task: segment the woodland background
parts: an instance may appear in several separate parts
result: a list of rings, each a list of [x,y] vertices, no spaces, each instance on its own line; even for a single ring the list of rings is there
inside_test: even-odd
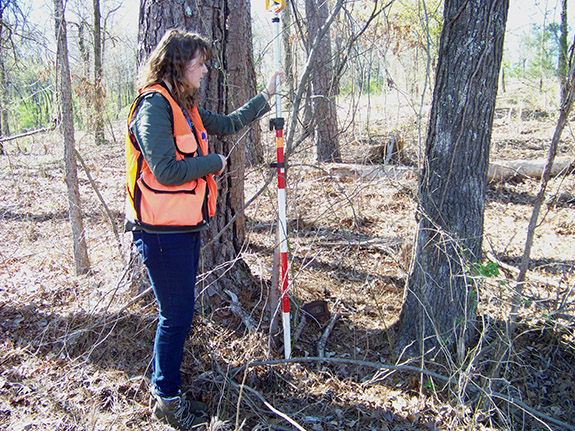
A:
[[[291,157],[288,175],[288,221],[294,344],[293,362],[282,362],[281,335],[270,330],[276,214],[275,182],[262,189],[274,158],[274,134],[267,131],[267,117],[259,125],[264,160],[245,158],[246,235],[236,259],[249,267],[250,279],[238,283],[237,295],[200,305],[186,349],[183,371],[186,388],[209,404],[215,416],[211,429],[401,430],[408,429],[575,429],[575,384],[572,370],[575,363],[574,289],[575,212],[573,136],[569,124],[558,144],[557,158],[537,227],[516,327],[510,332],[510,314],[529,222],[544,163],[556,126],[561,97],[558,73],[561,4],[534,2],[539,19],[517,28],[515,3],[510,11],[492,137],[490,161],[493,166],[487,191],[482,264],[472,276],[481,282],[477,311],[483,326],[480,344],[463,362],[405,361],[395,353],[393,330],[401,311],[417,228],[418,168],[422,162],[442,18],[442,1],[395,1],[372,21],[354,45],[341,79],[336,99],[341,162],[318,162],[313,156],[313,138],[307,137]],[[93,4],[73,0],[65,4],[81,211],[89,260],[89,272],[78,275],[72,242],[61,119],[57,109],[60,92],[54,34],[54,6],[3,0],[0,63],[2,144],[0,172],[0,429],[90,430],[163,429],[149,417],[147,382],[156,315],[154,300],[141,267],[133,264],[129,235],[122,234],[124,193],[123,135],[137,70],[137,3],[101,0],[101,80],[94,59]],[[272,66],[271,24],[260,6],[252,11],[253,49],[257,88],[261,89]],[[341,53],[352,22],[361,28],[370,17],[362,2],[346,2],[346,15],[335,20],[331,32],[334,57]],[[293,74],[301,74],[306,60],[302,30],[292,30],[282,44],[293,47]],[[327,306],[327,313],[303,320],[304,310],[316,300]],[[200,268],[199,290],[208,289],[218,268]],[[289,117],[295,88],[286,83],[283,100]],[[306,25],[304,4],[296,3],[301,14],[292,20],[293,29]],[[96,92],[103,92],[103,107],[94,106]],[[221,262],[223,277],[234,262]],[[103,113],[100,126],[94,108]]]

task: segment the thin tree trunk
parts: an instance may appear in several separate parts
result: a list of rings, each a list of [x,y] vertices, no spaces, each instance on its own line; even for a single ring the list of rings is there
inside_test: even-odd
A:
[[[0,134],[3,136],[8,136],[11,134],[8,119],[9,117],[7,108],[8,104],[8,76],[7,76],[4,58],[0,52],[0,86],[1,90],[0,101],[0,107],[2,108],[0,118],[1,127],[0,128]]]
[[[9,135],[7,120],[6,101],[7,96],[6,79],[4,61],[4,48],[1,43],[4,29],[4,25],[0,25],[0,95],[0,139],[5,135]],[[3,23],[4,6],[2,5],[0,8],[0,23]],[[4,154],[4,150],[2,142],[0,142],[0,155]]]
[[[103,109],[104,105],[103,78],[102,56],[101,25],[100,0],[93,0],[94,26],[93,32],[94,48],[94,85],[95,91],[94,98],[94,125],[95,141],[96,145],[101,145],[105,143],[104,128],[104,118]]]
[[[563,131],[568,122],[569,115],[571,111],[575,94],[575,62],[573,62],[573,56],[571,56],[570,63],[570,69],[568,79],[564,80],[564,84],[561,90],[562,97],[557,124],[548,151],[547,162],[543,171],[541,178],[539,190],[533,204],[533,211],[528,225],[526,242],[519,269],[520,271],[517,277],[515,291],[511,311],[511,315],[512,329],[515,324],[521,303],[521,298],[530,261],[530,255],[541,207],[545,201],[545,196],[548,184],[551,177],[553,165],[557,153],[557,149]]]
[[[61,129],[64,141],[65,177],[68,192],[69,216],[71,226],[75,267],[77,275],[89,273],[90,267],[84,231],[78,182],[75,149],[74,126],[73,120],[71,80],[68,59],[66,24],[64,16],[64,9],[62,0],[54,0],[55,32],[57,43],[57,55],[59,90],[60,91]]]
[[[3,144],[1,140],[5,135],[9,136],[9,132],[5,132],[8,126],[7,121],[7,113],[5,109],[6,105],[6,96],[7,92],[6,86],[5,71],[2,47],[0,46],[0,107],[0,155],[4,154]],[[0,28],[0,41],[2,32]],[[0,23],[1,21],[1,14],[0,16]]]
[[[568,91],[567,81],[569,72],[568,57],[568,27],[567,4],[567,0],[562,0],[561,3],[562,7],[561,12],[560,35],[559,42],[560,53],[559,54],[558,70],[560,87],[562,92],[561,95],[561,101],[565,100],[567,96],[566,92]]]

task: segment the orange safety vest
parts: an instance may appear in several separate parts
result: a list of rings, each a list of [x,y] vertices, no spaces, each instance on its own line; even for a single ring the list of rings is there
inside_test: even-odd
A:
[[[168,186],[160,184],[152,173],[143,156],[134,135],[130,133],[129,126],[136,108],[143,95],[153,92],[160,92],[170,103],[174,120],[173,131],[175,142],[176,160],[197,156],[198,138],[202,156],[208,154],[207,134],[196,106],[189,113],[198,137],[195,136],[180,107],[166,88],[157,84],[144,89],[132,105],[128,120],[128,130],[126,138],[126,163],[128,200],[126,211],[126,218],[137,227],[160,231],[185,231],[207,225],[209,218],[215,214],[217,196],[217,186],[212,174],[175,186]]]

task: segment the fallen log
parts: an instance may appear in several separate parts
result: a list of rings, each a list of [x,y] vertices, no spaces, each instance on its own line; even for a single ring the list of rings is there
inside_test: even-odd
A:
[[[546,163],[546,159],[535,159],[533,160],[494,161],[489,164],[488,177],[488,181],[503,181],[515,177],[522,177],[541,178]],[[574,160],[566,158],[557,158],[554,162],[551,171],[552,178],[564,172],[572,171]]]
[[[346,163],[330,163],[324,165],[327,172],[332,176],[339,178],[344,178],[373,179],[386,177],[394,181],[411,178],[416,178],[417,168],[409,166],[377,164],[373,165]],[[535,159],[531,160],[492,161],[489,165],[488,174],[488,181],[504,181],[514,177],[522,177],[541,178],[546,161],[545,159]],[[551,176],[556,176],[564,172],[573,172],[575,165],[575,160],[568,158],[557,158],[552,166]]]

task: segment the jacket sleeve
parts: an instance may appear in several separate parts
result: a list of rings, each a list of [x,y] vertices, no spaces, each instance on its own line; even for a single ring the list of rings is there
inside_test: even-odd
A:
[[[216,154],[211,154],[178,160],[176,158],[176,148],[173,133],[173,118],[169,102],[160,94],[153,93],[144,97],[130,125],[130,131],[135,136],[145,160],[156,179],[163,185],[179,185],[204,176],[210,173],[218,172],[222,167],[221,158]]]
[[[208,134],[215,135],[228,135],[236,133],[252,121],[261,117],[271,109],[264,96],[260,93],[238,109],[227,115],[221,115],[199,108],[198,109],[203,124]]]

